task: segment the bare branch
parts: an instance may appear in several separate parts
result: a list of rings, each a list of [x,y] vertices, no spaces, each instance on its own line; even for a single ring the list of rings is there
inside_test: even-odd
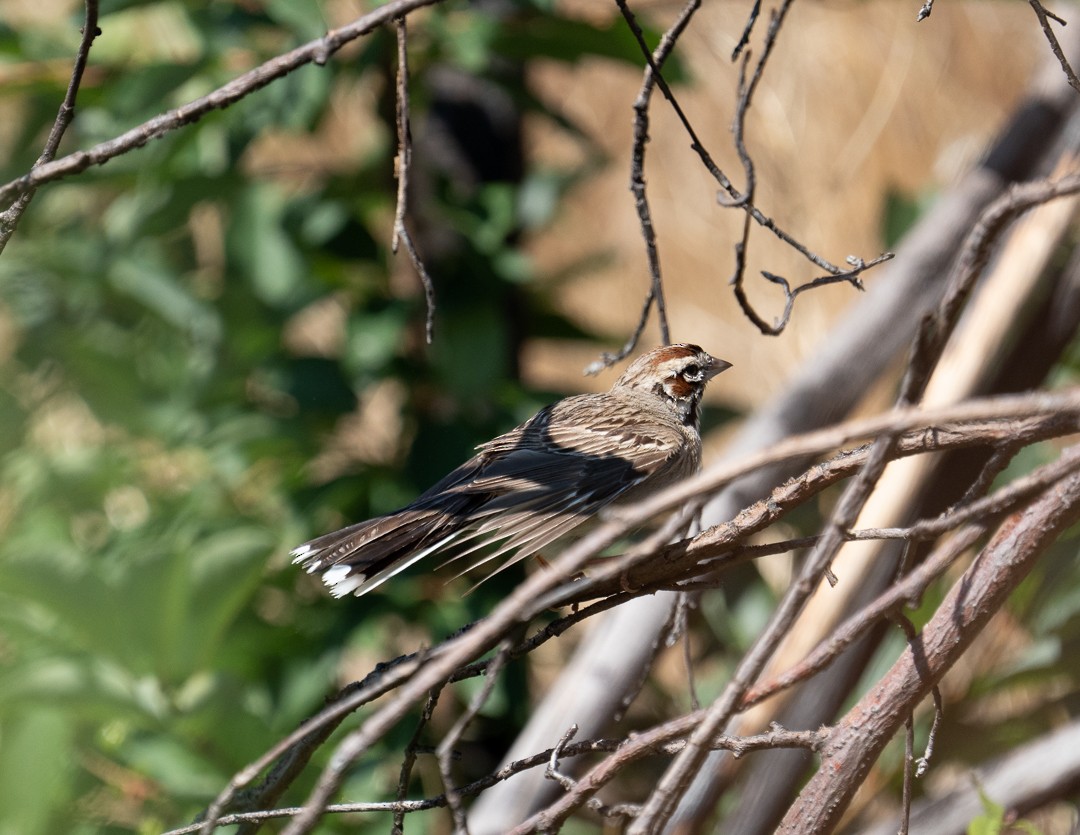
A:
[[[396,117],[398,145],[396,163],[396,172],[398,184],[395,217],[390,249],[397,254],[399,241],[403,243],[413,265],[421,280],[426,300],[425,337],[428,344],[432,344],[434,331],[434,319],[436,306],[434,283],[424,265],[413,240],[406,226],[407,198],[411,165],[412,145],[409,112],[409,76],[407,50],[407,29],[405,16],[395,19],[397,49]]]
[[[504,641],[486,670],[483,687],[475,694],[467,709],[456,721],[453,726],[440,743],[436,751],[440,772],[444,786],[444,795],[451,812],[456,833],[460,835],[468,835],[465,811],[461,804],[460,792],[455,788],[452,773],[452,762],[455,746],[469,725],[487,701],[509,656],[509,643]]]
[[[736,298],[745,314],[764,335],[779,335],[789,323],[796,297],[803,292],[823,286],[842,282],[851,284],[854,288],[860,291],[864,289],[860,276],[864,271],[894,258],[894,253],[884,253],[866,263],[853,255],[848,260],[853,268],[839,273],[826,275],[808,281],[792,289],[789,282],[783,277],[764,270],[761,274],[764,278],[782,288],[784,292],[785,304],[783,312],[769,326],[751,306],[742,284],[742,273],[745,266],[745,251],[749,227],[747,222],[744,226],[744,238],[736,244],[736,270],[730,282],[733,286]]]
[[[531,833],[555,831],[571,809],[584,804],[625,767],[659,751],[675,753],[685,750],[687,741],[680,739],[701,721],[705,711],[696,711],[635,735],[625,741],[612,756],[605,759],[569,787],[566,794],[557,802],[511,830],[509,835],[531,835]],[[829,737],[829,729],[791,732],[774,723],[768,732],[750,737],[734,738],[721,735],[708,743],[710,750],[729,750],[738,758],[751,751],[778,748],[799,748],[814,751]]]
[[[419,742],[424,730],[428,726],[436,708],[443,689],[440,687],[433,690],[429,696],[409,743],[406,747],[399,775],[396,800],[400,803],[405,801],[412,772],[420,746]],[[407,810],[404,806],[394,810],[394,817],[391,831],[392,835],[403,835],[404,829],[404,817]]]
[[[113,139],[34,168],[28,173],[0,187],[0,204],[16,198],[46,183],[79,173],[95,165],[100,165],[188,124],[194,123],[211,111],[224,108],[304,65],[311,63],[321,65],[346,44],[371,32],[380,26],[424,6],[437,4],[443,0],[392,0],[342,27],[331,31],[324,36],[271,59],[241,75],[211,93],[153,118]]]
[[[77,51],[72,73],[66,93],[43,149],[31,171],[36,171],[54,159],[62,139],[74,116],[77,96],[93,42],[100,33],[98,22],[99,0],[85,0],[85,10],[81,41]],[[0,213],[0,253],[1,255],[37,190],[35,186],[24,190],[7,209]]]
[[[671,755],[683,749],[685,743],[677,737],[685,734],[696,718],[696,713],[666,722],[655,728],[627,739],[602,739],[571,742],[572,734],[562,740],[557,746],[510,763],[497,771],[456,790],[460,796],[472,796],[495,784],[523,771],[543,765],[548,766],[560,757],[574,757],[589,753],[617,753],[624,750],[632,751],[635,758],[652,755]],[[829,730],[789,731],[775,724],[767,733],[746,737],[721,737],[711,743],[716,750],[728,750],[739,756],[755,751],[785,748],[798,748],[816,752],[827,739]],[[428,799],[331,804],[323,811],[327,814],[394,812],[396,816],[446,807],[449,802],[445,793]],[[295,817],[305,810],[303,806],[231,814],[221,817],[218,822],[220,826],[247,823],[257,823],[272,819]],[[166,831],[163,835],[187,835],[198,831],[200,823]]]
[[[739,40],[733,50],[731,58],[732,61],[738,60],[739,56],[744,48],[748,45],[753,28],[760,14],[761,6],[761,0],[755,0],[754,4],[749,15],[742,34]]]
[[[1014,185],[985,209],[969,234],[949,276],[946,293],[940,305],[925,319],[912,348],[912,353],[901,387],[900,402],[915,403],[920,398],[956,324],[974,284],[991,255],[994,244],[1006,227],[1022,213],[1035,206],[1060,197],[1080,192],[1080,173],[1072,173],[1057,179],[1049,179]]]
[[[1037,17],[1053,53],[1058,60],[1070,86],[1080,93],[1080,80],[1068,61],[1050,24],[1051,20],[1062,26],[1066,26],[1066,21],[1060,17],[1047,10],[1039,0],[1028,0]]]
[[[914,716],[910,713],[905,723],[905,754],[903,770],[903,779],[901,809],[901,820],[896,835],[909,835],[910,815],[913,788],[912,784],[913,778],[914,744]]]
[[[678,597],[674,611],[672,633],[668,640],[669,646],[673,640],[680,640],[683,650],[683,660],[687,681],[687,689],[690,699],[691,710],[696,711],[701,709],[701,702],[697,690],[691,646],[691,638],[689,624],[689,612],[696,607],[696,598],[685,592],[681,592]]]
[[[932,757],[937,736],[944,713],[943,697],[939,686],[935,684],[931,691],[934,704],[934,718],[928,736],[925,750],[923,755],[916,763],[915,777],[923,777],[929,766],[929,762]]]

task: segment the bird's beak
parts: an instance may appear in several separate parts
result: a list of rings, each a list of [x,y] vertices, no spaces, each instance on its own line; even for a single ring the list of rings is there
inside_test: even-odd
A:
[[[706,371],[706,378],[707,380],[711,379],[727,369],[732,367],[732,363],[716,358],[711,358],[711,361]]]

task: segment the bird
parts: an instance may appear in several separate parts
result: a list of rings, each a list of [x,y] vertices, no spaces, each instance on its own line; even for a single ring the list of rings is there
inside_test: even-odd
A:
[[[479,552],[479,558],[461,574],[501,557],[509,558],[483,581],[568,534],[610,504],[638,501],[697,471],[701,460],[700,413],[702,396],[708,382],[732,364],[713,357],[696,344],[682,343],[660,346],[641,355],[627,367],[608,392],[570,396],[545,407],[520,426],[477,447],[477,453],[404,508],[312,539],[291,551],[292,561],[310,573],[319,572],[332,597],[361,596],[420,560],[437,552],[446,557],[445,564]]]

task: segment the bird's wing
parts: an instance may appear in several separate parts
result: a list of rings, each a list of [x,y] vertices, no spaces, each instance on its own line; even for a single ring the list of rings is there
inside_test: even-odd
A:
[[[543,481],[548,475],[558,479],[558,473],[571,459],[582,467],[581,475],[596,477],[597,482],[622,472],[636,483],[644,481],[685,448],[686,436],[677,426],[642,411],[640,406],[625,408],[609,394],[573,396],[542,410],[529,422],[481,446],[479,455],[468,463],[481,462],[469,480],[479,484],[497,476],[522,474],[533,481]]]
[[[448,489],[486,497],[473,511],[469,533],[455,542],[454,561],[495,541],[499,546],[471,564],[470,568],[513,552],[513,556],[499,570],[543,548],[589,518],[606,505],[649,480],[672,459],[685,451],[686,439],[677,427],[633,419],[634,410],[613,409],[610,397],[584,395],[545,409],[527,424],[482,446],[480,456],[483,462],[467,481]]]

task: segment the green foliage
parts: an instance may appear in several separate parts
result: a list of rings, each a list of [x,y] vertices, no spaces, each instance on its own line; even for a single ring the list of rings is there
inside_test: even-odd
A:
[[[288,547],[336,524],[393,508],[433,482],[481,440],[519,420],[537,404],[514,380],[523,336],[585,337],[543,296],[515,239],[553,217],[562,194],[597,163],[576,171],[527,172],[522,182],[494,182],[434,211],[460,240],[455,256],[435,267],[440,303],[435,350],[421,348],[423,297],[391,286],[387,220],[394,208],[392,114],[393,37],[377,32],[346,60],[304,68],[229,108],[115,161],[40,191],[0,263],[0,833],[153,832],[190,820],[231,775],[313,711],[336,686],[343,663],[352,673],[455,629],[489,609],[511,575],[461,599],[436,581],[404,578],[363,604],[329,601],[315,581],[286,564]],[[312,3],[209,4],[105,2],[88,77],[63,151],[108,139],[170,107],[211,91],[244,68],[326,31],[322,10]],[[413,34],[418,121],[423,119],[424,68],[447,59],[481,72],[495,59],[634,55],[624,40],[557,17],[539,4],[522,4],[508,30],[462,6],[432,9],[429,26]],[[3,180],[23,174],[37,154],[67,84],[61,73],[39,73],[35,82],[4,93],[19,113]],[[316,471],[334,428],[378,391],[399,391],[398,430],[364,453]],[[79,21],[44,29],[0,28],[0,54],[31,69],[73,55]],[[371,132],[343,159],[328,147],[327,118],[358,85],[383,91],[377,111],[364,114]],[[512,671],[481,722],[493,740],[504,739],[526,703],[523,672]],[[385,793],[397,777],[392,770],[361,767],[349,780],[366,798]],[[540,108],[519,80],[506,82],[514,101]],[[305,163],[277,150],[268,138],[306,148]]]

